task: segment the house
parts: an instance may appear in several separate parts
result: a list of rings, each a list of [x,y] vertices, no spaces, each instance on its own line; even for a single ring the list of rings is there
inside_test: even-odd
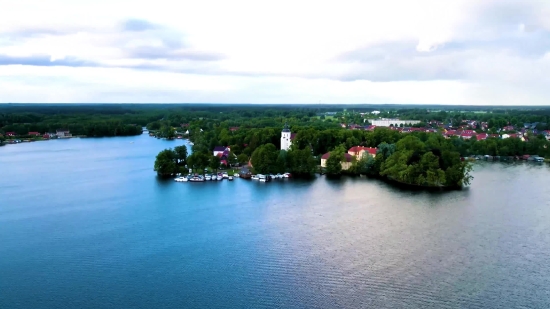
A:
[[[223,154],[226,150],[230,151],[230,148],[225,146],[216,146],[213,151],[213,156],[218,156],[218,154]]]
[[[239,172],[239,177],[244,179],[248,179],[251,178],[252,175],[249,169],[245,167],[243,167]]]
[[[68,138],[72,137],[72,135],[68,129],[57,129],[56,132],[56,136],[59,138]]]
[[[354,157],[348,153],[345,153],[344,156],[344,161],[341,162],[342,170],[347,170],[350,168]],[[327,168],[326,167],[326,162],[327,160],[330,156],[330,151],[329,153],[325,153],[321,158],[321,167]]]
[[[349,154],[357,158],[361,158],[366,155],[369,154],[374,157],[375,157],[377,152],[377,148],[368,147],[360,146],[354,146],[348,150],[348,154]]]
[[[231,153],[229,147],[228,147],[222,152],[217,154],[217,155],[220,159],[220,164],[224,165],[229,166],[229,162],[228,159],[230,155],[234,155],[232,156],[236,157],[236,155]]]
[[[11,137],[15,137],[16,135],[16,133],[14,132],[6,132],[6,136]]]
[[[464,132],[459,135],[462,139],[469,139],[473,137],[475,135],[471,133],[466,133]]]
[[[514,126],[508,125],[510,126],[506,126],[502,128],[502,131],[513,131],[515,130]]]
[[[487,133],[481,133],[479,134],[478,135],[477,133],[476,138],[478,141],[487,139],[488,135]]]
[[[232,132],[234,132],[238,130],[240,128],[238,127],[231,127],[228,129]]]
[[[39,136],[42,135],[38,132],[28,132],[28,135],[31,136]]]
[[[375,125],[369,125],[365,127],[365,130],[369,131],[373,131],[376,127]]]

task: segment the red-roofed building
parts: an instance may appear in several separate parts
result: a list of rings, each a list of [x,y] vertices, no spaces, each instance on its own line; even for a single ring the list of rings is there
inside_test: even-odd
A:
[[[376,127],[375,125],[370,125],[366,127],[365,126],[365,130],[369,131],[373,131]]]
[[[477,134],[476,137],[478,141],[487,139],[488,135],[487,133],[479,133],[481,134]]]
[[[35,136],[39,136],[42,135],[38,132],[28,132],[28,135]]]
[[[12,137],[16,136],[16,133],[14,132],[6,132],[6,136],[8,136]]]
[[[474,134],[470,133],[464,133],[464,132],[459,135],[462,139],[469,139],[473,137],[474,136],[475,136]]]
[[[236,131],[240,128],[238,127],[231,127],[228,129],[232,132]]]
[[[349,154],[356,157],[356,158],[360,158],[367,154],[367,153],[373,156],[374,157],[376,156],[377,148],[368,147],[360,146],[354,146],[348,150],[348,154]]]
[[[345,153],[344,156],[344,161],[341,162],[342,170],[347,170],[350,168],[354,157],[348,153]],[[330,156],[330,151],[329,153],[325,153],[321,158],[321,167],[326,167],[326,162],[327,160]]]

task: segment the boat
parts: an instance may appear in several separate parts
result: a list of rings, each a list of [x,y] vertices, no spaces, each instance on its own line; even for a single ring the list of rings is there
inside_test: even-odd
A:
[[[256,175],[252,175],[251,178],[253,180],[259,180],[258,176]]]
[[[233,177],[238,178],[239,176],[238,172],[237,174],[236,172],[233,176]]]
[[[176,182],[183,182],[187,181],[187,178],[183,176],[181,176],[174,179]]]
[[[215,178],[219,181],[223,180],[223,177],[218,175],[218,176]]]
[[[280,179],[283,178],[283,175],[279,173],[276,175],[275,176]]]
[[[228,178],[229,176],[227,172],[224,172],[222,175],[223,178]]]
[[[206,181],[208,181],[212,180],[212,177],[209,175],[207,174],[204,176]]]
[[[283,176],[283,178],[290,178],[291,176],[291,174],[289,173],[284,173]]]
[[[228,176],[228,180],[231,181],[233,180],[233,176]]]
[[[192,176],[189,180],[189,181],[194,182],[203,182],[205,181],[203,176],[201,175],[196,175]]]
[[[260,182],[268,182],[270,180],[269,175],[264,175],[260,174],[259,176],[258,174],[258,178]]]

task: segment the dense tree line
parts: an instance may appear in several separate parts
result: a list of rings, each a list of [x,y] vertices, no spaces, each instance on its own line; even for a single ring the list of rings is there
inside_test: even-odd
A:
[[[166,149],[160,152],[156,157],[154,165],[154,169],[159,176],[169,176],[186,171],[186,166],[188,159],[188,154],[187,147],[183,145],[184,146],[178,146],[173,149]]]

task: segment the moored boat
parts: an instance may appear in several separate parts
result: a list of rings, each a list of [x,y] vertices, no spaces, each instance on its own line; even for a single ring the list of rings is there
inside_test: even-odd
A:
[[[174,179],[176,182],[183,182],[187,181],[187,178],[183,176],[181,176]]]

